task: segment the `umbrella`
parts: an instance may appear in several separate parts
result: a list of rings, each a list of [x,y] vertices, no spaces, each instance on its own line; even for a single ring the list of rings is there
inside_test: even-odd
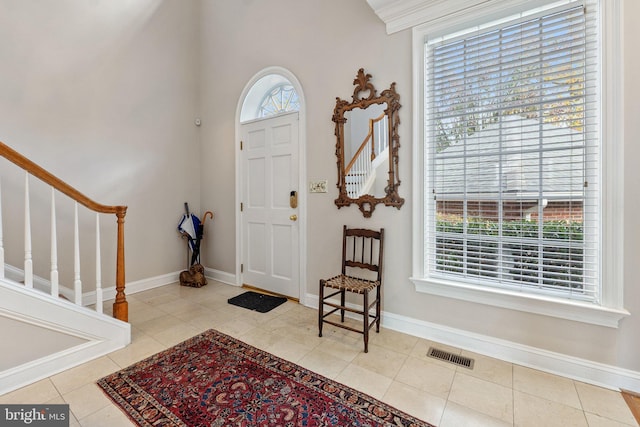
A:
[[[187,237],[189,248],[192,253],[191,261],[190,265],[193,265],[197,262],[199,262],[199,251],[200,241],[202,237],[202,233],[200,219],[195,215],[190,213],[189,210],[188,203],[184,202],[185,209],[185,213],[182,217],[178,225],[178,231]]]
[[[196,239],[192,257],[191,262],[192,266],[196,260],[200,264],[200,243],[202,239],[204,230],[204,225],[208,215],[213,219],[213,214],[211,211],[207,211],[204,215],[202,221],[197,228],[196,233]]]

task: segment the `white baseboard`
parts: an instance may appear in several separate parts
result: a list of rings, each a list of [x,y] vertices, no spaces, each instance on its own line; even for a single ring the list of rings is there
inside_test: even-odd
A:
[[[136,281],[126,283],[125,288],[125,295],[133,294],[178,282],[180,272],[174,272],[162,275]],[[95,304],[96,300],[96,291],[91,291],[83,294],[83,304],[86,305]],[[115,286],[103,288],[103,300],[115,299],[116,294],[116,290]]]
[[[178,282],[180,271],[177,271],[153,277],[130,282],[126,283],[125,290],[125,294],[133,294]],[[237,286],[237,280],[235,274],[230,273],[205,267],[205,277],[227,284]],[[23,280],[24,271],[19,268],[6,264],[5,269],[6,277],[17,282]],[[46,293],[50,293],[51,286],[49,280],[34,275],[33,282],[34,288],[38,289]],[[96,291],[83,292],[82,301],[83,306],[95,304],[96,300]],[[60,285],[58,292],[71,301],[74,301],[74,293],[73,289]],[[115,286],[103,288],[103,300],[115,299],[116,291]]]
[[[419,320],[385,311],[382,316],[382,325],[387,328],[456,347],[516,364],[529,367],[611,389],[623,389],[640,392],[640,372],[634,371],[520,344],[509,341]],[[125,291],[129,295],[177,282],[180,271],[127,283]],[[236,275],[212,269],[205,268],[206,277],[224,283],[237,286]],[[307,294],[305,300],[306,306],[317,309],[318,305],[318,295]],[[45,291],[49,286],[48,281],[34,277],[34,287]],[[83,304],[95,304],[95,291],[83,294]],[[7,265],[7,277],[21,277],[22,271]],[[115,298],[115,287],[103,289],[104,300]],[[72,292],[71,289],[60,287],[68,292]]]
[[[175,283],[179,281],[180,272],[174,272],[162,275],[127,283],[125,289],[125,294],[129,295],[167,285]],[[205,268],[205,276],[209,279],[215,280],[226,284],[235,285],[235,275],[213,269]],[[83,305],[95,304],[96,299],[96,295],[94,290],[83,294]],[[115,287],[103,288],[103,300],[114,299],[116,294]]]
[[[125,344],[117,346],[114,346],[112,342],[106,341],[92,341],[76,346],[65,350],[19,366],[0,372],[0,396],[4,394],[18,389],[66,370],[110,353],[126,346]]]
[[[207,268],[205,266],[205,276],[214,280],[230,285],[237,286],[237,279],[235,274],[225,272],[213,269]]]
[[[8,279],[21,283],[24,277],[24,270],[18,268],[5,263],[5,274]],[[50,280],[41,277],[33,274],[33,287],[50,295],[51,288],[51,284]],[[74,293],[73,289],[60,285],[59,288],[59,293],[72,302],[74,299]]]
[[[426,339],[523,366],[562,376],[587,383],[615,390],[623,389],[632,391],[640,392],[640,372],[630,370],[529,346],[516,343],[420,320],[384,311],[381,316],[381,325],[386,328],[421,338]],[[318,295],[306,294],[306,306],[317,310],[319,299]]]

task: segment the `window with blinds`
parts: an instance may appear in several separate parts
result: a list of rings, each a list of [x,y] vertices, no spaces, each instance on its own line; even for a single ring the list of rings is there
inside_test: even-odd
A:
[[[430,277],[595,302],[599,300],[599,136],[597,95],[598,59],[595,21],[583,6],[572,4],[537,11],[426,42],[425,87],[426,126],[425,137],[425,271]]]

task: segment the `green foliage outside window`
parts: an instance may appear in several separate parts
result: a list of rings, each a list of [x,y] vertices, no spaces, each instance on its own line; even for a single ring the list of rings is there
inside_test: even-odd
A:
[[[500,223],[478,218],[469,219],[466,223],[461,218],[449,217],[439,219],[436,224],[436,271],[471,277],[499,278],[504,283],[533,285],[547,287],[581,289],[584,271],[583,223],[575,221],[547,221],[542,223],[542,235],[540,236],[540,223],[536,221],[518,220],[502,222],[502,248],[496,238],[500,233]]]
[[[547,239],[583,241],[583,222],[555,220],[542,222],[542,238]],[[514,220],[512,221],[502,221],[502,236],[506,237],[529,238],[539,238],[539,231],[540,223],[536,220]],[[469,218],[466,222],[466,230],[467,234],[471,234],[491,236],[498,236],[500,231],[500,223],[489,219],[477,218]],[[454,217],[450,216],[446,218],[439,218],[436,222],[436,232],[463,233],[464,231],[465,222],[462,217]]]

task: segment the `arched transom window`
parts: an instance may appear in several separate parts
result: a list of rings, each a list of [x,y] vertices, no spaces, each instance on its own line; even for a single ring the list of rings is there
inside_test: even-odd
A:
[[[249,90],[243,102],[241,113],[240,122],[264,118],[289,112],[300,111],[300,98],[293,85],[284,75],[274,73],[265,75],[254,83]]]
[[[266,117],[292,111],[299,111],[300,106],[298,96],[292,85],[287,83],[283,83],[272,87],[264,96],[259,108],[258,117]]]

